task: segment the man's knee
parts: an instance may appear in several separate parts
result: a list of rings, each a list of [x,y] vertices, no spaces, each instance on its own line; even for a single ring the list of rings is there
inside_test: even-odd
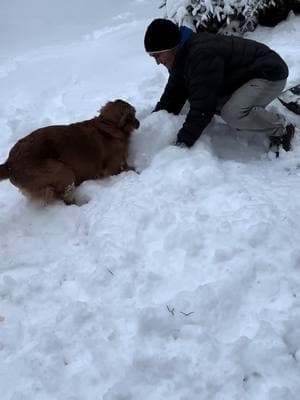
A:
[[[229,125],[236,128],[239,128],[239,126],[244,117],[248,114],[248,110],[243,110],[239,108],[233,106],[227,103],[222,109],[220,114],[223,120]]]

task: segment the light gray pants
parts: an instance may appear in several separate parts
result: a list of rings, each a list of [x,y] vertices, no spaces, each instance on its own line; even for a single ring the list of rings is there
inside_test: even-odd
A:
[[[243,131],[258,131],[266,133],[269,136],[281,136],[284,132],[285,118],[280,115],[267,110],[264,108],[271,102],[282,92],[286,84],[286,80],[274,81],[270,81],[263,79],[253,79],[248,82],[235,91],[229,99],[221,109],[220,115],[228,125],[235,129]]]

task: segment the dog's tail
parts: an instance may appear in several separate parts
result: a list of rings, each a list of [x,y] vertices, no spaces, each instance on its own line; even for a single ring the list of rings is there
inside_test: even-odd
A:
[[[10,173],[10,169],[6,163],[0,165],[0,181],[4,180],[9,178],[11,174]]]

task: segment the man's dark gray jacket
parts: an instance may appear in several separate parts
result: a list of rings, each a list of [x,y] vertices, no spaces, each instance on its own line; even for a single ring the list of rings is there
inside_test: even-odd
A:
[[[167,84],[160,100],[157,104],[154,111],[164,110],[176,114],[180,112],[186,100],[190,102],[190,110],[182,127],[177,136],[177,143],[185,143],[189,148],[197,140],[214,115],[217,107],[218,100],[232,94],[236,90],[251,79],[265,79],[273,81],[286,79],[288,75],[288,67],[279,55],[265,45],[248,39],[203,33],[193,34],[177,52],[174,63]]]

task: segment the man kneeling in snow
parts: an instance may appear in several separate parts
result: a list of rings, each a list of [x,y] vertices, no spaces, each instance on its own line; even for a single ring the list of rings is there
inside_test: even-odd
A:
[[[145,34],[144,43],[146,52],[155,59],[157,64],[162,64],[169,70],[169,79],[160,100],[157,104],[154,111],[164,110],[176,114],[180,112],[187,99],[190,104],[190,109],[184,123],[177,136],[176,144],[191,147],[211,120],[214,114],[219,110],[222,117],[232,128],[243,131],[260,131],[267,134],[270,138],[270,147],[274,146],[278,157],[280,144],[286,151],[290,150],[290,143],[294,133],[294,127],[290,124],[285,126],[284,118],[265,109],[265,107],[277,97],[285,87],[288,75],[288,67],[279,55],[265,45],[254,41],[237,37],[216,35],[208,33],[194,33],[190,30],[180,29],[172,21],[164,19],[154,19],[148,27]]]

